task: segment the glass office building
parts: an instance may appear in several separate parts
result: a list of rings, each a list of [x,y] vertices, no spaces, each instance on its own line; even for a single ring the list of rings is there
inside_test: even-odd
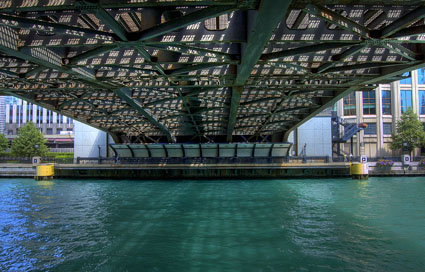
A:
[[[28,122],[33,122],[38,129],[43,133],[48,140],[47,144],[51,151],[66,152],[72,152],[74,145],[74,135],[73,131],[74,123],[73,119],[67,117],[47,109],[27,102],[11,96],[7,96],[0,99],[0,106],[2,110],[0,110],[1,120],[0,121],[2,125],[0,127],[2,133],[5,134],[8,139],[13,140],[17,135],[19,128]]]
[[[370,157],[397,156],[401,153],[393,151],[388,147],[392,140],[391,135],[396,126],[396,121],[400,119],[401,114],[410,108],[417,114],[422,122],[425,123],[425,69],[420,69],[403,75],[408,78],[388,84],[381,84],[378,88],[368,91],[358,91],[349,95],[337,102],[336,108],[339,117],[343,118],[345,122],[352,123],[367,123],[367,128],[356,134],[353,139],[354,143],[353,156],[364,155]],[[350,142],[341,144],[342,154],[350,155]],[[418,149],[414,155],[419,155],[421,151]]]

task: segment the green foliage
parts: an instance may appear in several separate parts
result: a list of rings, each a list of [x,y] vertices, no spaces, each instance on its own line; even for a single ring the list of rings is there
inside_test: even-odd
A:
[[[0,134],[0,155],[2,155],[6,152],[5,151],[9,146],[9,141],[5,136],[4,134]]]
[[[47,157],[53,157],[57,159],[61,159],[74,158],[74,153],[70,152],[49,152],[47,155]]]
[[[394,150],[403,149],[403,143],[407,143],[407,150],[410,152],[414,150],[415,148],[420,147],[425,143],[425,135],[424,128],[422,124],[419,120],[417,116],[412,109],[408,109],[405,113],[402,114],[401,119],[397,121],[396,128],[396,133],[392,133],[392,138],[391,149]]]
[[[42,133],[36,128],[32,122],[28,122],[28,123],[21,127],[19,129],[17,138],[13,140],[11,148],[11,152],[13,156],[24,157],[42,156],[46,156],[48,152],[48,149],[46,145],[47,139],[45,139]],[[35,146],[38,145],[38,148]]]

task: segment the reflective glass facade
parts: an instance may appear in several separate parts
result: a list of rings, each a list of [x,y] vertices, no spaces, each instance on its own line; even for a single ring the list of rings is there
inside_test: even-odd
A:
[[[425,91],[418,91],[418,96],[419,110],[419,114],[424,115],[425,115]]]
[[[371,91],[363,91],[363,114],[366,115],[375,115],[376,113],[376,104],[375,91],[373,90]]]
[[[412,84],[412,81],[410,76],[410,72],[407,72],[403,74],[404,77],[408,76],[408,77],[402,80],[400,80],[400,84]]]
[[[391,107],[391,91],[386,90],[382,90],[381,94],[382,96],[382,114],[386,115],[390,115],[392,114]]]
[[[347,96],[343,99],[344,103],[344,114],[345,116],[356,115],[356,109],[355,96],[355,92],[353,92]]]
[[[410,90],[400,90],[400,97],[401,113],[402,113],[406,112],[408,108],[412,108],[412,91]]]
[[[417,70],[418,74],[418,84],[425,84],[425,68],[422,68]]]

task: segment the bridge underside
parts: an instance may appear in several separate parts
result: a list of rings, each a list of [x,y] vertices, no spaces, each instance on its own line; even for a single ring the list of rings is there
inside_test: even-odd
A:
[[[167,1],[73,0],[50,1],[46,0],[19,0],[0,2],[0,94],[15,96],[55,111],[110,133],[117,142],[218,142],[272,140],[285,141],[290,131],[352,91],[373,89],[378,84],[401,79],[404,73],[424,66],[425,19],[425,6],[419,1],[366,1],[304,0],[300,1],[274,0]]]

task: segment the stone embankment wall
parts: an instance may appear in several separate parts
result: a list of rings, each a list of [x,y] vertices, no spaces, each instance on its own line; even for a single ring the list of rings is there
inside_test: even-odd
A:
[[[36,173],[36,171],[31,164],[14,164],[9,163],[5,164],[0,164],[0,177],[34,177]]]

